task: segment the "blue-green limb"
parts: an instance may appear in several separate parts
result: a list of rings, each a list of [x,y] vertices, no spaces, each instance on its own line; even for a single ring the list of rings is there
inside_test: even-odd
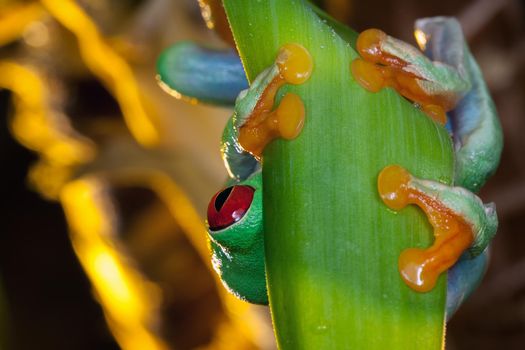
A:
[[[157,62],[158,81],[161,87],[170,94],[178,98],[220,105],[233,106],[240,91],[249,87],[240,59],[234,49],[219,50],[206,47],[190,42],[180,42],[163,51]]]
[[[457,69],[471,83],[471,88],[448,115],[451,120],[455,145],[456,162],[455,177],[455,184],[476,192],[482,187],[490,176],[494,173],[498,166],[503,145],[503,139],[501,127],[494,104],[484,80],[480,69],[466,43],[459,23],[456,19],[449,17],[420,18],[415,24],[416,33],[424,34],[416,37],[420,46],[431,59],[441,62]]]

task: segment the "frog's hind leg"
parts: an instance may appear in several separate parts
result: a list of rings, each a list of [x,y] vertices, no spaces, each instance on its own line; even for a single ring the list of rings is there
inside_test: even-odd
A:
[[[501,127],[494,104],[484,80],[480,69],[465,43],[459,24],[455,19],[444,17],[436,17],[417,20],[415,26],[426,46],[425,52],[433,59],[449,63],[462,69],[473,86],[468,93],[449,114],[451,119],[456,151],[456,166],[455,183],[472,191],[477,192],[490,176],[494,173],[499,161],[503,143]]]
[[[464,256],[448,271],[447,280],[446,318],[448,322],[456,311],[467,299],[477,287],[480,283],[487,269],[489,257],[489,248],[487,247],[481,254],[474,258],[469,258],[468,256]]]
[[[478,256],[486,247],[496,231],[497,225],[497,218],[493,204],[484,205],[480,199],[471,192],[460,187],[451,187],[438,182],[418,179],[403,168],[397,165],[391,165],[382,170],[378,178],[378,191],[384,203],[393,210],[400,210],[410,204],[415,204],[423,210],[434,229],[435,239],[433,245],[425,249],[415,248],[408,248],[401,253],[398,263],[400,274],[407,285],[418,292],[426,292],[433,289],[439,275],[454,265],[465,251],[468,257]]]

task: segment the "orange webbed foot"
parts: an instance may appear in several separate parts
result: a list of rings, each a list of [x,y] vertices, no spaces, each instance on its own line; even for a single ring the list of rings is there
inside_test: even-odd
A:
[[[405,169],[396,165],[385,167],[380,173],[378,179],[378,190],[381,198],[388,207],[394,210],[400,210],[410,204],[418,205],[425,213],[434,230],[434,243],[426,249],[410,248],[403,251],[400,255],[398,262],[398,268],[403,281],[411,288],[419,292],[427,292],[433,289],[440,274],[452,267],[460,257],[473,243],[476,235],[475,226],[461,211],[456,211],[441,199],[448,195],[447,191],[455,191],[454,195],[468,195],[461,190],[441,184],[418,179],[414,177]],[[480,205],[475,201],[468,205]]]
[[[305,107],[300,97],[290,92],[284,96],[276,109],[272,110],[278,90],[285,84],[301,85],[308,80],[313,70],[313,61],[309,52],[303,47],[297,44],[287,44],[282,47],[276,60],[276,65],[278,69],[278,73],[265,89],[252,112],[240,129],[239,134],[239,142],[242,147],[256,157],[260,158],[265,147],[274,139],[279,138],[291,140],[297,137],[303,128],[305,117]]]
[[[400,94],[421,108],[428,116],[441,124],[445,124],[447,120],[446,112],[454,108],[457,103],[471,87],[468,79],[461,74],[462,70],[440,62],[436,63],[428,59],[421,51],[410,45],[392,37],[377,29],[369,29],[362,32],[357,39],[356,48],[360,56],[351,63],[351,71],[353,76],[362,87],[371,92],[377,92],[386,87],[390,87],[394,89]]]

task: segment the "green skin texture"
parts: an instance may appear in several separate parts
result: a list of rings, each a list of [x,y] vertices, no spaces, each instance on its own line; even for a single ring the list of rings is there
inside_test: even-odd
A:
[[[428,93],[455,91],[457,95],[463,97],[449,115],[454,125],[455,134],[454,138],[456,158],[455,175],[455,184],[477,193],[497,168],[503,145],[503,135],[495,107],[482,75],[481,71],[467,45],[460,25],[455,19],[446,17],[421,18],[415,22],[415,29],[425,34],[428,41],[427,46],[423,43],[419,43],[421,49],[433,59],[447,64],[434,64],[435,68],[431,75],[424,75],[427,80],[421,83]],[[448,71],[447,66],[452,66],[457,73],[456,77],[441,73]],[[433,62],[427,59],[425,63],[425,71],[432,67]]]
[[[267,304],[267,296],[264,260],[264,246],[263,223],[261,219],[262,207],[261,175],[259,171],[250,178],[243,181],[243,185],[252,186],[255,190],[252,204],[241,220],[225,229],[216,231],[209,230],[210,246],[212,250],[212,263],[226,288],[240,299],[259,304]]]
[[[461,174],[469,174],[465,180],[464,175],[455,181],[466,188],[449,186],[439,182],[412,177],[409,185],[431,197],[461,217],[472,227],[475,238],[474,242],[467,252],[467,257],[474,258],[483,252],[495,235],[498,223],[496,212],[493,204],[484,205],[477,195],[465,188],[478,189],[497,166],[502,143],[501,134],[496,114],[477,65],[468,51],[466,57],[468,64],[459,63],[457,69],[450,65],[432,62],[418,50],[408,44],[388,36],[382,49],[410,63],[409,69],[426,79],[420,82],[427,85],[429,93],[440,94],[453,94],[463,97],[473,88],[470,81],[474,81],[474,88],[482,83],[483,95],[487,98],[476,101],[479,109],[492,105],[480,123],[490,123],[482,127],[478,132],[470,133],[468,142],[463,143],[464,147],[457,149],[456,162]],[[233,225],[218,232],[209,231],[214,265],[226,287],[241,299],[258,304],[268,304],[264,260],[264,242],[262,192],[262,174],[258,170],[245,181],[239,180],[240,174],[247,172],[238,168],[236,158],[253,158],[245,152],[234,152],[242,148],[237,141],[238,131],[252,112],[262,93],[278,72],[277,66],[273,65],[258,76],[249,89],[240,94],[237,100],[234,114],[228,123],[223,136],[222,151],[226,165],[232,178],[236,180],[235,184],[252,186],[256,190],[252,205],[244,217]],[[463,45],[463,39],[461,35],[459,44]],[[473,159],[472,153],[480,156]],[[478,185],[472,186],[473,180]],[[468,74],[465,65],[469,70]]]
[[[458,184],[474,192],[478,192],[486,181],[496,171],[503,145],[503,134],[497,116],[496,110],[485,83],[480,70],[473,57],[469,55],[468,59],[470,63],[467,66],[473,79],[473,87],[476,97],[475,101],[466,101],[460,105],[460,108],[466,110],[474,108],[481,112],[481,117],[477,127],[473,125],[465,125],[464,138],[460,137],[456,138],[456,158],[455,181]]]
[[[491,203],[484,205],[480,198],[470,191],[462,187],[453,187],[434,181],[420,179],[412,177],[409,186],[429,196],[465,220],[472,228],[474,235],[474,242],[468,250],[470,257],[474,258],[484,251],[496,233],[498,222],[494,204]]]
[[[385,40],[380,44],[381,50],[401,59],[408,63],[406,71],[414,73],[421,78],[417,80],[419,86],[425,91],[427,95],[446,95],[462,97],[472,87],[464,69],[432,61],[413,46],[393,37],[387,36]]]

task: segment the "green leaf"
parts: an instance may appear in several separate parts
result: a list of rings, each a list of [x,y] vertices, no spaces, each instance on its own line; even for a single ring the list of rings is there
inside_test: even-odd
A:
[[[349,64],[358,55],[350,44],[341,38],[341,32],[349,41],[356,36],[339,26],[336,31],[329,20],[321,18],[308,2],[299,0],[223,0],[234,35],[247,75],[250,80],[273,62],[280,47],[287,43],[299,43],[308,49],[314,58],[315,67],[311,79],[302,86],[287,86],[279,92],[293,91],[301,96],[306,106],[306,123],[301,135],[294,141],[275,141],[265,150],[263,170],[266,259],[270,304],[279,345],[281,349],[442,349],[443,343],[446,282],[444,275],[432,292],[422,294],[413,291],[402,282],[397,269],[398,256],[403,249],[410,247],[428,247],[433,239],[432,230],[422,212],[410,207],[397,214],[388,210],[379,199],[376,187],[377,176],[381,169],[390,164],[400,164],[419,177],[451,183],[453,168],[453,149],[448,133],[389,88],[375,94],[363,90],[351,76]]]

